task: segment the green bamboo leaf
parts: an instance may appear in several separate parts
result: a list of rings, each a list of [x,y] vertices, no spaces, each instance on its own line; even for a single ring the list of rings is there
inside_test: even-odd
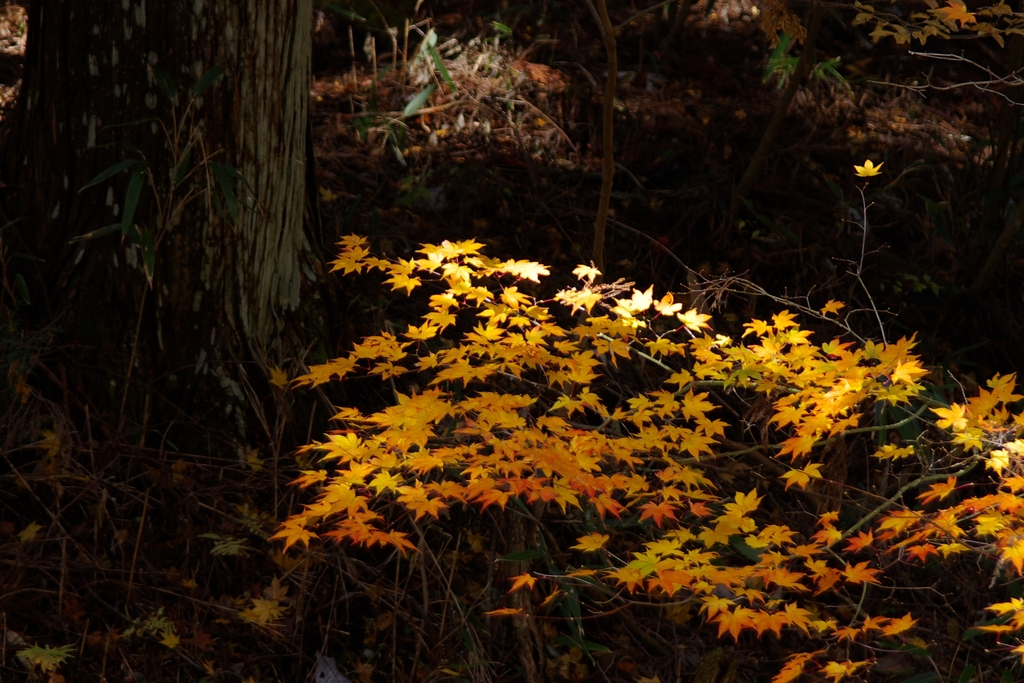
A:
[[[538,549],[528,549],[499,557],[498,560],[501,561],[517,562],[538,559],[545,557],[545,553]]]
[[[80,188],[80,192],[86,189],[102,182],[126,169],[130,168],[140,162],[134,159],[126,159],[112,165],[100,173],[90,181]]]
[[[444,80],[449,87],[452,93],[457,93],[457,88],[448,71],[435,47],[429,44],[426,49],[433,60],[436,67]]]
[[[164,69],[153,67],[152,71],[157,85],[160,89],[171,101],[177,101],[177,90],[175,82],[169,73]]]
[[[122,223],[115,223],[70,239],[69,243],[81,242],[101,237],[122,229]]]
[[[121,227],[122,229],[122,234],[127,234],[129,229],[132,225],[140,197],[144,182],[144,177],[142,169],[137,169],[132,174],[126,194],[124,210]]]
[[[958,683],[969,683],[973,678],[976,671],[976,666],[972,664],[965,667],[958,679]]]
[[[174,184],[176,185],[182,182],[187,174],[190,165],[192,153],[191,143],[186,149],[175,172],[174,179]]]
[[[31,300],[28,287],[26,282],[21,274],[16,274],[14,277],[15,286],[17,290],[26,304],[31,304]]]
[[[235,176],[238,175],[237,171],[228,165],[214,162],[208,164],[216,179],[225,203],[234,223],[238,222],[238,204],[235,191]]]
[[[334,3],[328,3],[323,6],[340,15],[353,20],[365,23],[366,19],[353,11],[340,6]]]
[[[406,106],[403,111],[402,118],[408,118],[414,115],[421,109],[437,86],[430,84],[422,91],[415,96]]]
[[[901,683],[934,683],[942,680],[938,673],[932,671],[930,672],[926,672],[912,676],[903,680]]]
[[[214,66],[204,73],[202,77],[196,83],[192,92],[194,98],[200,95],[226,72],[225,68],[218,66]]]

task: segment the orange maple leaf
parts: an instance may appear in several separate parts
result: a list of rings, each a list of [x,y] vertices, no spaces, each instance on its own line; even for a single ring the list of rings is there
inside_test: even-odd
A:
[[[800,677],[803,673],[805,664],[819,652],[813,652],[811,653],[802,653],[791,656],[785,665],[773,679],[771,683],[790,683]]]
[[[848,583],[860,584],[864,582],[875,583],[879,583],[879,580],[874,576],[881,572],[878,569],[868,568],[868,562],[864,561],[852,566],[847,564],[846,568],[841,572]]]
[[[781,628],[789,624],[789,618],[782,612],[778,612],[770,613],[758,611],[752,619],[759,638],[766,629],[774,632],[777,637],[781,637]]]
[[[965,3],[959,0],[949,0],[947,7],[935,9],[934,13],[941,15],[942,20],[948,23],[952,23],[958,21],[961,29],[965,24],[976,23],[976,18],[974,14],[968,12]]]
[[[720,637],[727,632],[734,637],[734,641],[738,642],[738,636],[744,628],[754,628],[753,617],[755,613],[751,610],[742,606],[737,606],[734,610],[730,611],[726,610],[719,612],[715,620],[719,625],[718,636]]]
[[[524,573],[514,577],[513,576],[514,582],[511,588],[508,592],[511,593],[524,588],[532,589],[537,579],[528,573]]]
[[[938,555],[939,553],[937,549],[932,545],[928,543],[920,545],[908,546],[906,549],[907,554],[917,559],[923,563],[927,562],[927,557],[931,555]]]
[[[907,614],[897,619],[892,619],[889,624],[881,628],[882,633],[887,636],[897,635],[910,629],[916,624],[917,620],[913,619],[910,613]]]
[[[519,608],[502,608],[484,612],[484,616],[526,616],[525,612]]]
[[[923,504],[927,504],[935,500],[943,500],[956,489],[957,479],[951,476],[943,483],[938,483],[931,486],[927,492],[918,495],[918,499],[922,501]]]
[[[670,501],[663,501],[660,503],[654,503],[653,501],[641,506],[641,521],[647,519],[652,518],[657,526],[661,528],[663,518],[667,517],[673,520],[677,519],[675,515],[675,507]]]
[[[309,540],[317,537],[317,535],[303,528],[304,520],[300,519],[293,519],[286,522],[280,527],[277,533],[270,537],[270,540],[285,539],[285,552],[297,542],[301,542],[303,546],[308,546]]]
[[[854,537],[847,540],[847,545],[846,550],[855,553],[865,549],[870,548],[875,539],[872,532],[870,530],[867,532],[861,532]]]
[[[711,515],[712,513],[711,509],[704,503],[691,501],[689,504],[690,510],[696,517],[701,518]]]

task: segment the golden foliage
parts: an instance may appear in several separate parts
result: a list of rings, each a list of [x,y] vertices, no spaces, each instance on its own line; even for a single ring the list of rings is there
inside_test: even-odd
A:
[[[539,301],[528,284],[549,271],[537,263],[488,259],[474,241],[425,246],[417,258],[392,262],[372,256],[365,238],[345,237],[335,270],[381,270],[394,290],[433,289],[423,321],[398,337],[388,332],[364,338],[351,352],[294,381],[313,386],[354,374],[415,377],[408,394],[395,391],[395,404],[371,415],[343,407],[335,417],[341,428],[311,446],[333,470],[305,470],[296,484],[318,489],[317,498],[281,526],[274,538],[302,545],[319,536],[361,545],[417,550],[394,522],[403,508],[413,520],[439,519],[455,506],[502,509],[515,500],[564,518],[579,529],[572,550],[616,562],[604,569],[586,570],[624,592],[693,599],[721,637],[793,631],[820,645],[900,636],[915,626],[911,613],[898,618],[832,610],[819,596],[849,591],[853,605],[872,584],[886,584],[884,553],[902,553],[908,563],[972,552],[991,554],[1020,573],[1024,567],[1024,441],[1016,438],[1024,420],[1009,409],[1018,399],[1013,376],[995,376],[975,397],[945,406],[924,393],[927,370],[913,353],[914,339],[856,345],[836,338],[818,345],[788,310],[746,324],[742,342],[708,333],[708,318],[648,289],[620,297],[595,284],[596,272],[578,267],[579,286]],[[783,490],[809,488],[823,476],[828,444],[854,434],[896,433],[864,418],[886,410],[931,431],[928,469],[854,524],[840,529],[838,511],[823,511],[810,538],[761,511],[770,486],[720,491],[706,474],[709,463],[722,470],[750,451],[773,453]],[[776,438],[738,451],[723,442],[729,423],[716,418],[716,391],[769,397]],[[922,442],[881,443],[874,456],[895,469],[923,463]],[[870,661],[817,661],[815,667],[833,681],[860,674]],[[825,650],[793,656],[774,680],[791,681]],[[988,608],[1007,618],[1013,630],[1024,629],[1024,604],[1017,600]],[[252,621],[268,622],[279,617],[278,600],[267,597],[245,612]],[[643,367],[651,386],[632,389],[617,378],[625,362]],[[515,577],[510,592],[542,588],[528,571]],[[648,528],[647,537],[629,536],[611,517]],[[915,487],[922,507],[905,508],[903,493]],[[525,615],[521,609],[501,608],[487,615]],[[837,315],[843,305],[830,301],[822,311]],[[978,474],[969,488],[962,481],[981,462]]]

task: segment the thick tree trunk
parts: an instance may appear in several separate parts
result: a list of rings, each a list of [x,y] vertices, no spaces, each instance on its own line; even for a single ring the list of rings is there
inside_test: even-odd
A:
[[[238,384],[246,375],[244,361],[280,362],[283,317],[299,305],[304,238],[305,169],[311,54],[312,0],[39,0],[30,8],[25,74],[19,103],[2,159],[8,220],[17,220],[18,248],[37,258],[28,272],[35,320],[56,319],[82,358],[112,369],[112,406],[123,400],[126,382],[136,382],[154,396],[189,402],[212,387],[220,393],[206,399],[237,416],[245,395]],[[119,160],[146,158],[156,187],[145,186],[133,224],[155,236],[153,273],[146,273],[144,238],[124,238],[119,230],[84,242],[73,239],[123,219],[132,168],[81,192],[85,184]],[[233,184],[238,206],[236,223],[215,164],[231,166],[245,179]],[[194,99],[191,90],[205,73],[218,66],[226,73]],[[190,177],[172,190],[177,164],[191,144]],[[176,101],[166,95],[169,80],[177,90]],[[141,402],[141,394],[133,391],[129,402]]]

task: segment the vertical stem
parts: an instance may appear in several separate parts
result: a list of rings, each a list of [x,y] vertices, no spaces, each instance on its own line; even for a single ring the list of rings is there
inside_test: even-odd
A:
[[[793,99],[809,73],[814,55],[814,44],[821,17],[821,6],[816,3],[809,10],[807,35],[804,41],[801,57],[786,89],[778,102],[772,118],[763,135],[760,143],[732,197],[728,219],[731,224],[739,207],[753,183],[759,175],[773,143],[782,125],[783,120]]]
[[[607,56],[607,67],[608,71],[603,103],[602,140],[602,151],[603,155],[601,192],[597,216],[594,227],[593,260],[596,268],[605,271],[604,250],[607,218],[609,213],[610,199],[615,170],[613,139],[613,120],[617,73],[617,57],[615,31],[610,19],[605,0],[595,0],[601,22]]]
[[[128,581],[124,602],[125,614],[129,614],[129,610],[130,600],[134,584],[134,576],[141,540],[145,526],[151,490],[152,486],[146,492],[140,523],[133,552]]]

